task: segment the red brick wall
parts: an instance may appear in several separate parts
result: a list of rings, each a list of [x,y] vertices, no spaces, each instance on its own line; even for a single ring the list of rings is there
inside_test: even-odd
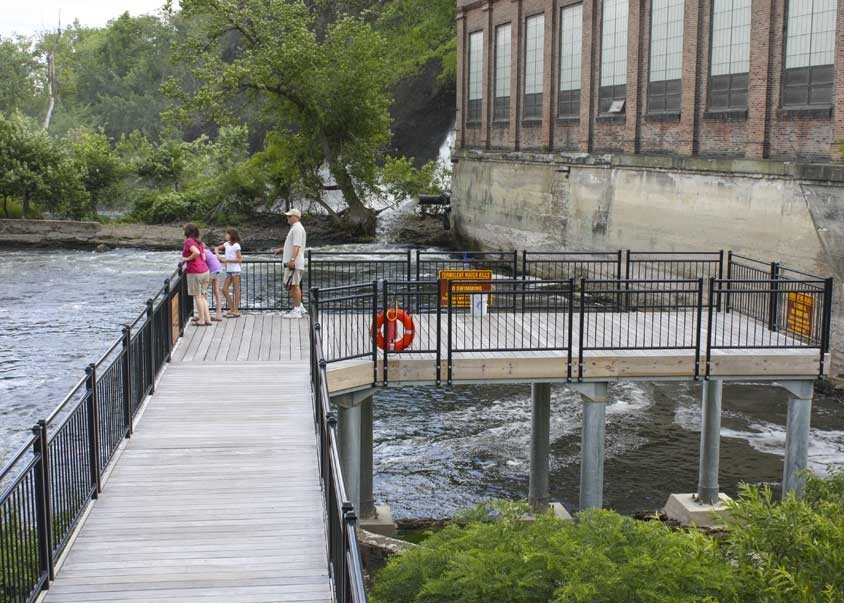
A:
[[[601,0],[583,0],[583,31],[581,91],[581,111],[579,119],[557,120],[557,102],[559,46],[559,9],[578,0],[458,0],[458,56],[465,57],[469,33],[483,28],[485,37],[485,97],[483,122],[480,127],[465,128],[465,58],[458,60],[458,145],[478,148],[641,153],[760,158],[841,160],[837,142],[844,138],[844,60],[837,60],[833,107],[831,111],[782,111],[780,90],[784,55],[784,23],[787,0],[753,0],[751,36],[751,69],[747,112],[717,113],[707,111],[711,15],[712,0],[686,0],[681,114],[659,118],[647,114],[648,63],[650,48],[650,0],[630,0],[628,34],[627,114],[610,119],[596,114],[600,74]],[[521,112],[524,83],[524,18],[543,11],[546,19],[543,118],[540,123],[524,123]],[[509,124],[492,124],[492,87],[494,83],[494,34],[496,25],[510,22],[512,27],[511,112]],[[844,57],[844,11],[840,5],[836,57]]]

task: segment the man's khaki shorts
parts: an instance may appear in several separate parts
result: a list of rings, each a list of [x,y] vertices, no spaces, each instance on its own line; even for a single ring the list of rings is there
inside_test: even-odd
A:
[[[283,280],[285,288],[289,288],[293,286],[299,286],[301,283],[304,271],[300,269],[296,269],[292,271],[287,268],[285,268]]]

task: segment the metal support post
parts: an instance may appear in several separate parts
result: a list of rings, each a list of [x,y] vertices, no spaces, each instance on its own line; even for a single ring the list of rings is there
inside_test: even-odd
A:
[[[721,414],[723,383],[721,379],[712,379],[703,383],[702,394],[702,411],[700,445],[699,481],[697,495],[699,502],[711,505],[719,504],[719,465]]]
[[[550,407],[551,383],[533,383],[532,388],[532,416],[529,494],[528,501],[535,512],[545,512],[550,500],[549,489],[549,461],[550,437]]]
[[[346,407],[338,405],[339,415],[338,419],[340,458],[342,471],[348,499],[353,504],[355,509],[359,509],[361,500],[361,449],[362,445],[361,436],[361,405]]]
[[[584,398],[583,402],[581,468],[580,483],[580,509],[601,508],[603,503],[603,485],[605,450],[605,430],[607,393],[608,387],[607,383],[583,383],[575,385],[575,389],[581,393]]]
[[[361,445],[360,456],[360,505],[358,509],[358,519],[367,519],[376,517],[376,511],[374,501],[373,486],[373,401],[371,396],[363,400],[360,406],[360,425],[361,429],[360,436]]]
[[[779,383],[791,393],[788,400],[784,470],[782,488],[784,497],[790,492],[795,492],[798,497],[802,496],[805,483],[803,472],[807,469],[811,411],[814,385],[812,380]]]
[[[131,353],[131,331],[128,326],[124,326],[122,330],[122,341],[123,361],[122,365],[123,371],[123,385],[122,389],[123,395],[123,412],[127,438],[131,436],[133,432],[132,399],[133,388],[132,387],[132,374],[131,370],[132,366]]]

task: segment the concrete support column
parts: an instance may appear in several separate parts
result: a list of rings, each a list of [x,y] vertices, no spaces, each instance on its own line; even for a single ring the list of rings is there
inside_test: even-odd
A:
[[[583,395],[582,441],[580,487],[580,509],[601,508],[603,503],[603,482],[605,451],[605,432],[607,393],[608,387],[607,383],[580,383],[575,388]]]
[[[360,407],[361,445],[360,462],[361,466],[360,481],[360,498],[359,517],[363,519],[375,517],[376,513],[373,491],[373,479],[374,475],[373,464],[373,402],[371,396],[362,402]]]
[[[333,397],[332,401],[338,408],[338,441],[341,465],[347,497],[354,506],[359,519],[365,519],[375,516],[373,492],[373,434],[372,389]]]
[[[801,474],[807,468],[811,411],[814,385],[812,381],[796,381],[779,384],[789,391],[790,395],[788,400],[784,473],[782,486],[783,496],[790,492],[796,492],[798,496],[802,495],[805,481]]]
[[[340,458],[346,493],[350,501],[354,506],[357,513],[360,508],[361,476],[361,406],[345,407],[340,405],[338,418]]]
[[[532,387],[532,420],[529,492],[528,502],[536,512],[544,512],[550,502],[549,485],[550,415],[551,383],[534,383]]]
[[[717,378],[703,383],[700,452],[699,480],[697,496],[699,502],[709,505],[719,504],[719,464],[721,415],[723,382]]]

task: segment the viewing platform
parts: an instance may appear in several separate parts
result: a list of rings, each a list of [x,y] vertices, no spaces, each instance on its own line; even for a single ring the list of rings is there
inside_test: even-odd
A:
[[[700,468],[697,495],[679,499],[705,519],[719,499],[718,477],[722,387],[725,380],[774,382],[788,391],[783,492],[801,491],[807,455],[814,380],[828,372],[832,280],[730,253],[426,252],[344,253],[309,251],[306,301],[310,312],[306,319],[286,320],[281,261],[256,259],[243,263],[241,317],[205,327],[190,326],[192,305],[183,276],[174,273],[50,415],[33,427],[32,435],[0,472],[0,592],[3,603],[110,601],[309,601],[365,603],[366,596],[356,530],[391,531],[390,509],[376,506],[373,493],[373,396],[380,388],[412,384],[529,383],[533,392],[528,500],[538,512],[549,507],[550,391],[555,382],[582,395],[579,509],[602,507],[608,382],[622,380],[702,380]]]

